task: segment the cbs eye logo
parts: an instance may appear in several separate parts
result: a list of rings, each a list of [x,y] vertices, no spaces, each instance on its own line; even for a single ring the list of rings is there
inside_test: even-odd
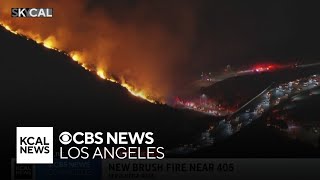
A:
[[[68,145],[72,140],[72,135],[68,132],[62,132],[59,137],[60,142],[64,145]]]
[[[66,145],[70,144],[72,142],[79,145],[82,144],[101,144],[103,143],[103,139],[102,137],[103,133],[101,132],[95,132],[97,133],[89,132],[75,132],[72,136],[72,134],[66,131],[63,131],[59,136],[59,142],[60,140],[61,144]]]

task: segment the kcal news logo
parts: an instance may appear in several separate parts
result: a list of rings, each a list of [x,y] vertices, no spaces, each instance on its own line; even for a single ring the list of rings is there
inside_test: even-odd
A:
[[[53,16],[53,8],[11,8],[11,16],[17,18],[27,18],[25,17],[32,18],[52,18]]]
[[[17,127],[17,133],[16,140],[17,142],[16,147],[16,152],[17,164],[53,164],[53,127]]]

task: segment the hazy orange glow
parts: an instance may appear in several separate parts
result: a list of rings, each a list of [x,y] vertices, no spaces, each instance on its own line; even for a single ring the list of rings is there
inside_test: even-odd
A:
[[[61,50],[56,48],[56,40],[54,36],[50,36],[44,40],[41,40],[40,36],[36,34],[32,33],[25,33],[20,30],[18,31],[14,30],[8,25],[0,21],[0,25],[4,27],[7,30],[14,34],[26,37],[27,39],[31,39],[49,49],[55,50],[60,52],[64,52]],[[135,96],[146,100],[152,103],[156,103],[156,101],[150,98],[146,93],[141,90],[138,90],[131,85],[125,82],[125,80],[121,80],[121,82],[117,81],[113,78],[111,77],[107,77],[107,73],[101,68],[98,68],[96,71],[97,77],[98,75],[101,79],[110,81],[116,83],[120,84],[120,85],[128,90],[131,94]],[[82,63],[83,60],[79,51],[70,51],[72,52],[66,54],[69,56],[80,65],[85,69],[89,71],[94,71],[88,67],[85,63]]]
[[[197,33],[197,21],[198,3],[194,2],[182,3],[175,1],[166,2],[162,1],[133,1],[134,7],[129,2],[111,1],[63,0],[9,0],[0,2],[0,22],[6,25],[8,30],[17,35],[23,35],[50,49],[56,50],[69,56],[86,70],[90,71],[106,80],[118,83],[127,88],[130,93],[153,102],[163,102],[168,99],[187,82],[192,65],[186,62],[193,61],[193,52],[194,44]],[[11,7],[49,7],[54,9],[53,18],[11,18]],[[101,72],[97,73],[97,70],[104,70]],[[112,4],[107,6],[108,2]]]

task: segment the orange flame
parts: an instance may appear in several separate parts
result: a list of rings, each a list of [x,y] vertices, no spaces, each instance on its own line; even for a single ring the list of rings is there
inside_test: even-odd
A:
[[[69,53],[71,58],[75,61],[77,62],[81,62],[81,57],[80,53],[76,51],[73,51]]]
[[[72,51],[70,52],[65,54],[69,56],[86,70],[91,71],[96,71],[97,76],[104,80],[107,80],[116,83],[120,84],[120,85],[128,90],[132,95],[143,99],[148,101],[152,103],[158,103],[158,102],[151,98],[147,93],[142,90],[140,90],[131,85],[124,80],[118,81],[112,77],[107,74],[103,69],[99,68],[95,70],[90,68],[86,64],[82,63],[82,59],[81,52],[77,51]],[[45,47],[56,51],[63,52],[62,50],[56,48],[56,39],[54,36],[50,36],[44,40],[37,34],[31,33],[27,33],[20,30],[14,30],[8,25],[2,22],[0,22],[1,27],[2,26],[7,30],[16,35],[22,36],[28,39],[33,39],[36,43],[41,44]]]
[[[16,31],[12,30],[10,26],[6,25],[2,25],[2,23],[0,24],[7,30],[11,32],[12,32],[12,33],[17,35],[19,33]]]
[[[97,69],[97,74],[100,78],[105,79],[107,79],[105,74],[103,70],[99,69],[98,71]]]
[[[55,45],[55,38],[52,36],[49,37],[43,41],[43,45],[47,48],[52,49],[54,49]]]

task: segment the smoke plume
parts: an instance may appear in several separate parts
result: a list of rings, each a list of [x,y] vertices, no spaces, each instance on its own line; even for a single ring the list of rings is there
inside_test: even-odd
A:
[[[50,45],[59,49],[76,54],[81,62],[85,64],[89,67],[93,67],[104,72],[110,76],[120,79],[145,92],[156,99],[165,99],[170,92],[174,87],[175,81],[181,74],[176,72],[183,72],[183,61],[187,58],[190,51],[195,32],[195,18],[196,4],[185,1],[166,2],[153,0],[145,1],[100,1],[78,0],[12,0],[10,1],[4,1],[0,3],[1,21],[5,22],[15,29],[35,39],[40,39]],[[41,7],[54,8],[53,18],[11,18],[10,10],[15,7],[20,8]]]

